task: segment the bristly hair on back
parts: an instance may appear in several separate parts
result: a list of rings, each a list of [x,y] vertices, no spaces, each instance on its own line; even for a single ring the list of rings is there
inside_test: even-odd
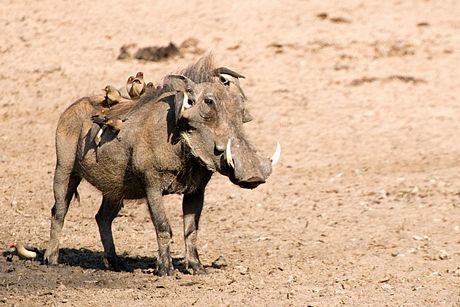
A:
[[[205,56],[201,58],[196,62],[188,66],[184,69],[178,71],[176,74],[181,74],[187,77],[196,83],[208,82],[212,82],[216,80],[214,73],[215,68],[213,56],[212,56],[211,52]],[[163,81],[158,90],[152,93],[148,93],[142,97],[136,105],[139,106],[150,101],[154,101],[164,94],[175,90],[170,86],[170,81],[165,77]]]

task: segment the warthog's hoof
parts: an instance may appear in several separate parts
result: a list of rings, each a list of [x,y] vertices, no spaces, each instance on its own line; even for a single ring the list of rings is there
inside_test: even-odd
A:
[[[162,276],[172,276],[174,270],[172,266],[167,267],[165,266],[159,266],[157,271],[157,275]]]
[[[112,270],[117,272],[126,271],[127,271],[127,268],[124,262],[122,261],[117,257],[104,257],[103,260],[104,265],[106,269]]]
[[[199,262],[192,262],[190,261],[187,266],[187,271],[189,268],[192,269],[194,275],[200,275],[207,274],[207,272],[203,265]]]
[[[58,263],[58,252],[50,253],[49,254],[47,249],[46,251],[43,259],[43,263],[47,265],[57,265]]]
[[[196,275],[203,275],[207,274],[207,270],[202,266],[201,267],[194,269],[193,270],[193,274]]]

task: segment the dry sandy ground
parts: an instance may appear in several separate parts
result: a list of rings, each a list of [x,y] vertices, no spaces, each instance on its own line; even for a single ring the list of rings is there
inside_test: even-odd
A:
[[[133,59],[117,60],[121,45],[135,43],[139,47],[181,42],[195,37],[201,50],[212,51],[218,64],[239,71],[247,77],[243,82],[255,120],[246,126],[250,137],[259,148],[269,155],[278,139],[283,147],[282,159],[267,183],[253,191],[241,190],[218,174],[208,187],[199,240],[200,255],[210,274],[199,277],[178,272],[174,277],[160,278],[154,275],[157,242],[144,202],[127,203],[114,225],[116,245],[132,272],[104,271],[101,260],[102,249],[94,217],[100,202],[100,194],[86,183],[80,187],[81,205],[74,203],[67,217],[61,244],[62,264],[54,268],[14,257],[9,263],[6,252],[0,258],[0,305],[143,306],[293,305],[298,306],[368,305],[377,306],[460,306],[460,71],[460,2],[455,0],[367,1],[136,1],[23,1],[3,0],[0,12],[0,212],[0,245],[5,252],[9,243],[22,241],[43,251],[48,240],[50,209],[53,203],[52,178],[55,163],[54,131],[59,115],[75,99],[96,92],[107,84],[123,85],[128,76],[142,69],[147,80],[155,80],[200,58],[194,52],[162,62],[144,62]],[[167,197],[167,205],[174,232],[173,255],[178,269],[182,265],[183,249],[180,197]],[[217,269],[209,267],[220,255],[225,258],[228,267]]]

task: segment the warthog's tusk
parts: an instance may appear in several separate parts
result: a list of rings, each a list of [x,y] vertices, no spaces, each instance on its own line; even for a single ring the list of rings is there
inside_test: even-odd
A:
[[[14,243],[10,246],[15,248],[19,256],[20,257],[26,259],[35,259],[37,255],[37,253],[32,251],[27,250],[21,243]]]
[[[272,166],[274,166],[279,160],[281,152],[281,147],[279,142],[277,142],[276,150],[275,151],[271,158],[270,158]]]
[[[232,157],[231,148],[231,139],[228,139],[227,145],[226,148],[226,158],[227,164],[233,168],[234,170],[234,162]]]

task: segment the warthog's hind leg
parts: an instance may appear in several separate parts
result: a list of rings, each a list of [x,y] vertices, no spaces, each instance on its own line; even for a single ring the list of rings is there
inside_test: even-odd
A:
[[[55,203],[51,211],[51,222],[50,239],[45,253],[44,260],[46,264],[58,264],[59,248],[59,242],[64,222],[65,217],[68,211],[69,206],[73,196],[76,195],[77,188],[82,178],[76,174],[69,171],[58,165],[55,171],[53,188],[54,192]]]
[[[117,216],[123,205],[123,200],[111,200],[105,197],[103,197],[102,203],[99,210],[96,215],[96,219],[100,234],[104,250],[104,264],[106,268],[110,268],[116,271],[123,271],[127,269],[117,256],[115,247],[113,239],[112,228],[112,222]]]
[[[200,217],[202,210],[203,206],[204,194],[204,190],[195,194],[188,194],[184,195],[183,200],[182,206],[183,214],[184,232],[185,244],[185,261],[186,269],[191,268],[195,274],[201,274],[206,273],[206,271],[201,263],[199,259],[198,253],[196,245],[197,241],[197,235],[199,224]]]

